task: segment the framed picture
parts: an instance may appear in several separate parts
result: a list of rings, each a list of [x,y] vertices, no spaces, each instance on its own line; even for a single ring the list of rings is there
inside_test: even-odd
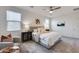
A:
[[[65,22],[63,21],[59,21],[58,23],[57,21],[57,26],[65,26]]]
[[[40,24],[40,20],[38,19],[34,19],[36,20],[36,24]]]

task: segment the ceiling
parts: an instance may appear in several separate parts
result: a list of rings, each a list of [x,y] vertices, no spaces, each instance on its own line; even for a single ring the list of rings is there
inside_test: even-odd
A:
[[[79,6],[61,6],[61,8],[57,10],[54,10],[52,14],[48,13],[50,12],[46,10],[49,10],[49,6],[33,6],[35,7],[31,6],[18,6],[18,8],[19,8],[33,12],[44,16],[51,17],[57,17],[68,14],[76,12],[79,12],[79,9],[75,11],[72,10],[75,8],[79,8]]]

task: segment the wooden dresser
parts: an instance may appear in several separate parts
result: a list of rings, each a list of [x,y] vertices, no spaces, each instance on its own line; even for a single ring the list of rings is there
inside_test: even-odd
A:
[[[32,40],[32,32],[22,32],[21,34],[21,38],[22,42],[25,42],[29,40]]]

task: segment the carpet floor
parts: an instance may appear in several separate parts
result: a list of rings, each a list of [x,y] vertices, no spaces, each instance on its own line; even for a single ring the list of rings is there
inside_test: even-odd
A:
[[[50,49],[49,50],[43,46],[39,44],[35,43],[37,42],[32,41],[28,41],[24,43],[21,44],[21,52],[24,53],[79,53],[79,40],[77,39],[67,38],[63,38],[61,39],[62,41]]]

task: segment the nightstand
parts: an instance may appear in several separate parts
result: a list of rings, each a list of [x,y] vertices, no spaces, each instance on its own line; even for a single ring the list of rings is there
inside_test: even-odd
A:
[[[21,34],[21,38],[22,42],[25,42],[29,40],[32,40],[32,32],[22,32]]]

